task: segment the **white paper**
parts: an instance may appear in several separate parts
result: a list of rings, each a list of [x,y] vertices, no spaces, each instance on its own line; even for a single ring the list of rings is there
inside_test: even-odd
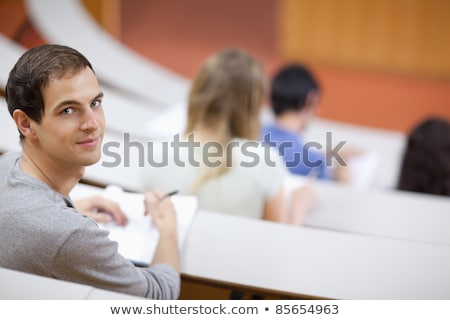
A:
[[[99,224],[100,227],[110,231],[109,235],[110,239],[118,242],[118,251],[126,258],[138,263],[147,264],[152,260],[159,237],[159,233],[157,229],[153,224],[150,216],[144,216],[144,194],[123,191],[120,187],[114,186],[109,186],[105,189],[91,187],[89,186],[77,185],[71,194],[71,198],[75,199],[99,194],[117,202],[128,218],[128,222],[126,226],[119,226],[113,223]],[[178,246],[181,249],[188,232],[190,226],[198,207],[197,198],[193,196],[172,196],[171,199],[174,205],[177,215]]]
[[[363,189],[369,188],[374,179],[378,169],[379,165],[379,157],[376,153],[372,152],[368,152],[361,155],[350,158],[348,164],[350,168],[351,172],[351,185],[356,188]]]

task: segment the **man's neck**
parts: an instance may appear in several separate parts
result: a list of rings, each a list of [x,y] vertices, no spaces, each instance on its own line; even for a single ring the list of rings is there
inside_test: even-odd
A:
[[[71,191],[81,178],[84,172],[84,166],[65,164],[56,161],[47,155],[30,148],[23,148],[22,157],[20,164],[22,170],[27,174],[41,181],[57,192],[67,197]]]
[[[306,118],[302,113],[288,111],[277,117],[276,120],[277,125],[285,130],[295,133],[300,133],[305,127],[307,119]]]

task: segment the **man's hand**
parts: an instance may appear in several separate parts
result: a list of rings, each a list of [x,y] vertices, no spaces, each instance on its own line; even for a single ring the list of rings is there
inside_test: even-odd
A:
[[[81,213],[92,218],[98,222],[103,223],[113,220],[119,225],[124,226],[127,222],[127,217],[123,212],[118,204],[112,200],[105,198],[101,196],[94,196],[86,198],[78,199],[73,202],[77,210]]]
[[[176,231],[176,213],[172,203],[169,197],[165,196],[161,192],[155,191],[145,192],[145,215],[150,215],[154,224],[160,232],[169,231]]]
[[[145,193],[145,215],[150,215],[154,224],[159,231],[160,235],[158,244],[153,257],[152,265],[160,263],[170,264],[179,274],[180,268],[180,262],[177,237],[176,214],[175,210],[170,198],[159,192],[151,191]]]

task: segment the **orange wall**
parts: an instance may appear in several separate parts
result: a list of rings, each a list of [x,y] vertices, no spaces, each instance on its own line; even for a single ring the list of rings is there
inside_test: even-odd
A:
[[[324,90],[320,113],[321,117],[352,123],[397,130],[407,131],[424,117],[436,115],[450,119],[450,1],[444,0],[279,0],[279,7],[277,19],[277,48],[283,61],[303,61],[313,66],[322,82]]]
[[[83,4],[93,17],[97,20],[99,24],[113,36],[119,40],[121,36],[121,11],[121,0],[82,0]]]
[[[282,56],[289,59],[298,59],[328,64],[329,65],[404,74],[408,74],[450,79],[450,1],[446,0],[280,0],[278,35],[278,45]]]

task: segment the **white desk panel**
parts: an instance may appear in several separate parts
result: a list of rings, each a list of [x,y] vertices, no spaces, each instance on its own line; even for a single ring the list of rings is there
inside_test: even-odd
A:
[[[85,299],[92,290],[92,287],[75,283],[68,282],[40,276],[16,271],[4,268],[0,268],[0,281],[1,285],[0,295],[0,299],[22,299],[20,300],[59,299],[61,300],[66,299]]]
[[[450,250],[448,246],[349,234],[287,225],[208,212],[198,212],[187,238],[182,258],[182,272],[187,275],[222,282],[272,290],[287,293],[309,296],[344,299],[450,299]]]
[[[316,181],[314,188],[317,198],[317,202],[315,206],[307,216],[305,226],[355,233],[435,243],[450,245],[450,197],[423,194],[392,190],[358,190],[338,183]]]
[[[0,97],[0,152],[5,152],[15,150],[21,150],[19,135],[19,133],[12,118],[9,113],[7,106],[6,101],[3,97]]]
[[[86,285],[70,282],[55,279],[17,271],[3,268],[0,268],[0,300],[64,300],[68,299],[73,300],[79,300],[83,299],[94,300],[118,300],[141,299],[142,298],[105,290],[96,288]]]
[[[144,298],[119,293],[96,288],[92,288],[91,292],[85,297],[85,299],[90,300],[138,300],[136,299],[144,300]]]

